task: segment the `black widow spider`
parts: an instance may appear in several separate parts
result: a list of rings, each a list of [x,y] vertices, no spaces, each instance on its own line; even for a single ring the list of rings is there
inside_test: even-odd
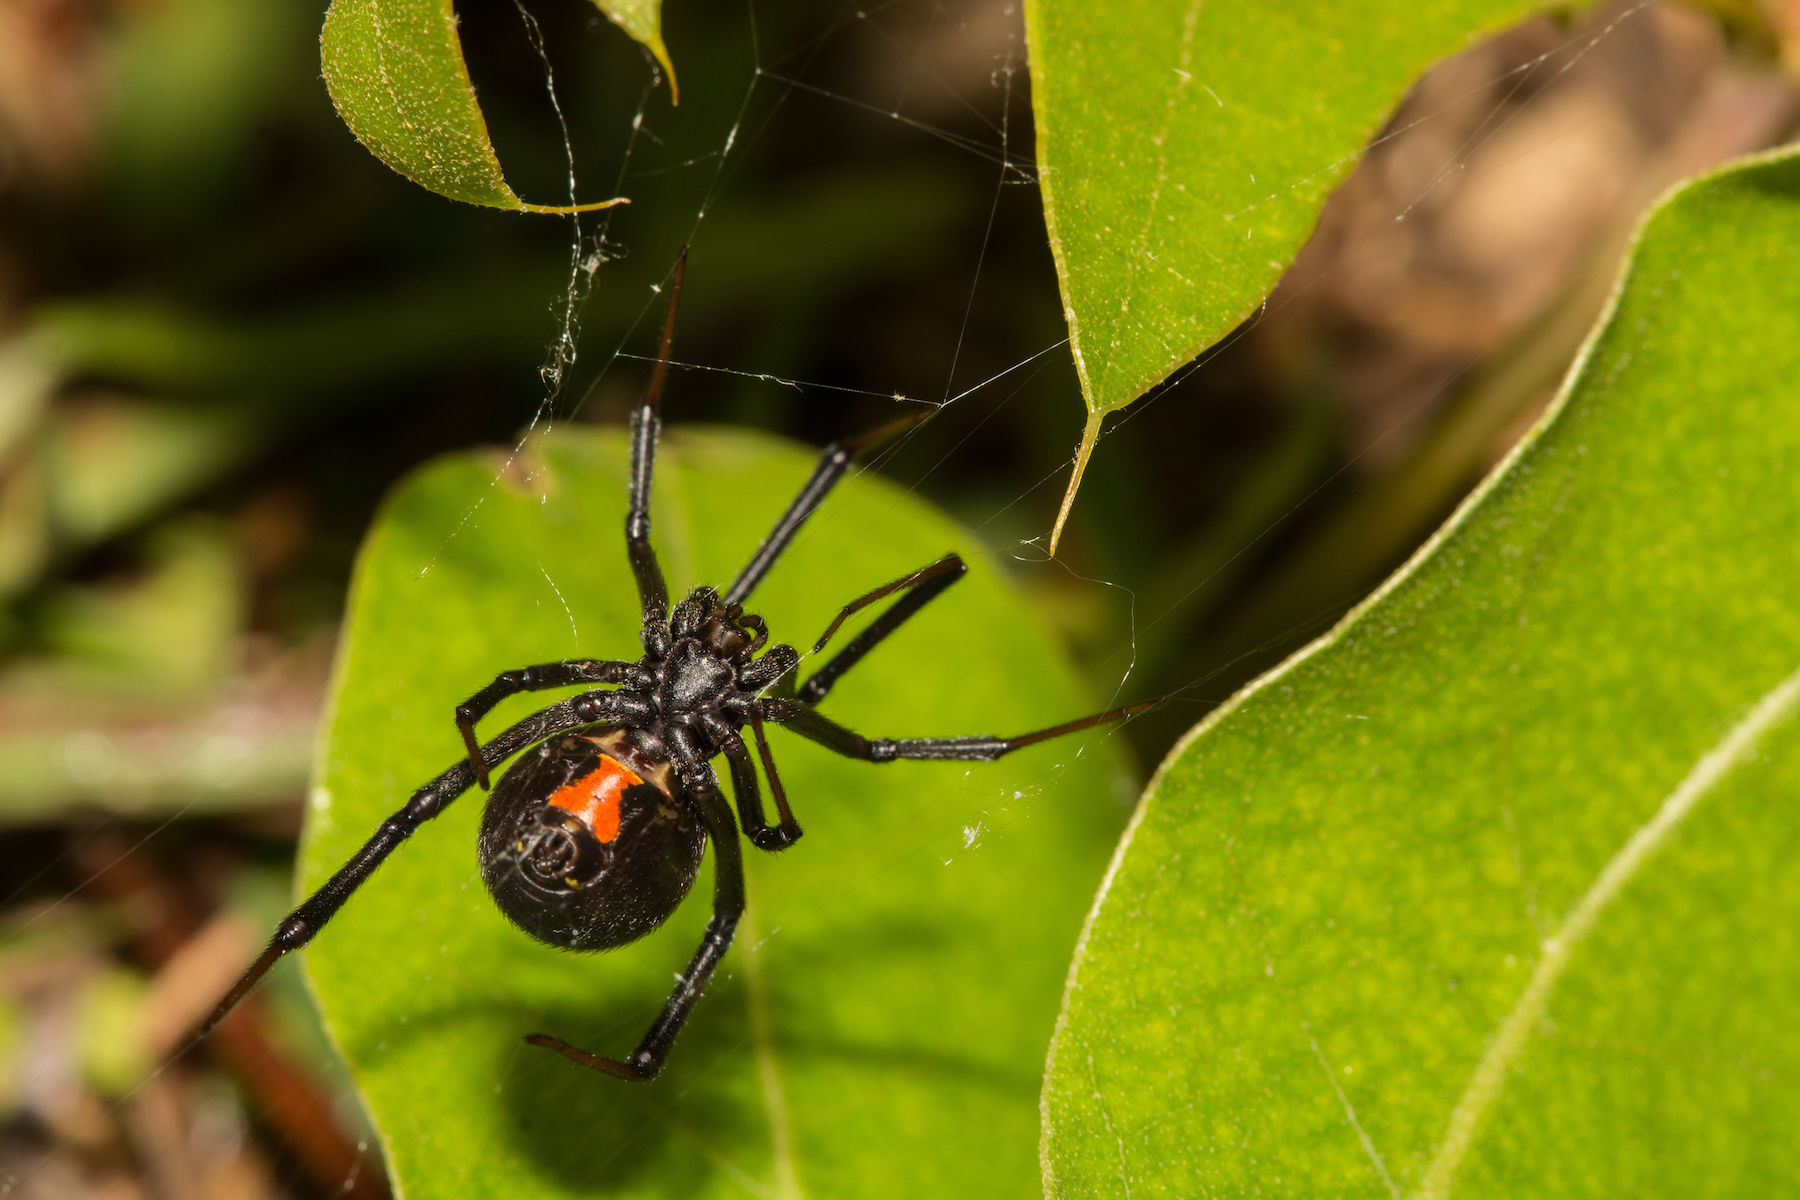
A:
[[[476,782],[489,788],[489,767],[535,745],[505,772],[487,801],[477,845],[482,875],[499,908],[522,930],[548,944],[575,950],[615,949],[646,935],[672,914],[695,880],[709,837],[715,847],[713,914],[698,950],[648,1032],[626,1061],[604,1058],[542,1033],[524,1039],[602,1072],[633,1080],[653,1079],[727,948],[746,902],[737,825],[757,849],[780,852],[801,837],[763,732],[764,721],[778,723],[840,754],[872,762],[917,759],[991,761],[1020,748],[1141,712],[1161,701],[1143,702],[1020,736],[867,739],[815,711],[837,679],[916,612],[963,576],[967,567],[955,553],[872,591],[846,605],[814,646],[817,653],[851,614],[896,592],[901,597],[804,683],[793,686],[800,655],[785,643],[767,648],[767,626],[742,605],[859,452],[917,423],[911,418],[827,448],[808,481],[725,593],[699,586],[670,612],[664,578],[649,540],[649,503],[660,408],[686,254],[676,262],[658,360],[644,400],[631,417],[626,550],[641,602],[643,656],[639,661],[567,660],[504,672],[454,710],[469,755],[417,791],[342,868],[281,923],[267,947],[212,1013],[200,1035],[210,1032],[284,954],[305,946],[400,844]],[[481,746],[473,727],[501,701],[515,694],[585,684],[609,685],[543,708]],[[748,725],[780,819],[766,823],[755,766],[740,730]],[[724,754],[738,805],[735,823],[708,760]]]

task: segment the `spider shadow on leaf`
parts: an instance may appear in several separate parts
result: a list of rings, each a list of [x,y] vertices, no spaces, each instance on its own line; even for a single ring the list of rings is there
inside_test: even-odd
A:
[[[648,1179],[662,1182],[671,1195],[693,1195],[714,1170],[706,1158],[728,1160],[738,1170],[769,1150],[770,1139],[748,1047],[751,1038],[740,981],[726,974],[715,979],[703,1009],[683,1039],[689,1052],[669,1066],[666,1086],[646,1100],[647,1092],[595,1074],[522,1042],[523,1034],[544,1027],[567,1029],[597,1045],[627,1043],[662,1003],[659,978],[628,970],[629,980],[594,997],[539,1005],[502,996],[461,996],[456,1003],[425,1010],[412,1006],[360,1030],[344,1048],[353,1059],[366,1063],[440,1046],[452,1054],[469,1045],[488,1058],[478,1074],[494,1084],[491,1094],[484,1082],[473,1102],[495,1106],[502,1135],[533,1173],[559,1189],[584,1194],[642,1189]]]
[[[707,1003],[683,1035],[683,1055],[670,1063],[655,1094],[586,1072],[561,1057],[522,1045],[506,1058],[497,1080],[508,1133],[521,1154],[562,1187],[582,1193],[635,1189],[652,1180],[673,1197],[698,1194],[720,1160],[755,1177],[765,1172],[755,1164],[770,1151],[770,1134],[757,1083],[741,981],[719,977],[708,991]],[[627,1042],[661,1004],[654,986],[594,1003],[551,1007],[531,1014],[532,1027],[567,1029],[591,1046]]]

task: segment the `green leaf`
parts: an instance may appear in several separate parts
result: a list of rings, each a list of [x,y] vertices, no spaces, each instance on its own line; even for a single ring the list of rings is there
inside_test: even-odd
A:
[[[662,37],[660,0],[594,0],[596,7],[616,25],[649,50],[669,76],[672,103],[678,103],[679,93],[675,72]]]
[[[1800,161],[1791,152],[1689,184],[1649,218],[1618,300],[1548,418],[1416,559],[1330,634],[1201,724],[1160,770],[1090,919],[1055,1041],[1045,1090],[1044,1177],[1049,1195],[1722,1195],[1782,1191],[1800,1172],[1800,825],[1800,728],[1793,724],[1800,637],[1794,550],[1800,539]]]
[[[376,157],[415,183],[457,201],[509,210],[564,214],[601,208],[624,202],[621,198],[583,205],[549,206],[524,203],[506,183],[464,62],[451,0],[331,0],[321,36],[321,60],[327,88],[343,121]]]
[[[1241,0],[1142,0],[1126,5],[1097,5],[1081,0],[1025,0],[1040,188],[1075,362],[1089,416],[1051,548],[1061,530],[1105,415],[1133,401],[1248,317],[1268,294],[1314,228],[1321,206],[1413,81],[1431,64],[1487,31],[1518,20],[1543,6],[1518,0],[1453,0],[1432,4],[1306,2],[1273,6]]]
[[[352,900],[308,952],[308,972],[382,1133],[388,1160],[406,1197],[741,1194],[746,1181],[770,1194],[836,1195],[906,1191],[1035,1195],[1037,1092],[1061,979],[1132,787],[1105,731],[1048,744],[992,764],[857,764],[773,728],[773,750],[807,836],[779,857],[749,851],[752,912],[659,1081],[640,1086],[597,1075],[520,1041],[540,1030],[616,1056],[635,1046],[697,944],[709,907],[710,869],[668,927],[617,953],[580,956],[536,944],[500,917],[478,879],[474,843],[482,799],[469,795],[413,838]],[[369,537],[357,571],[341,673],[303,846],[304,884],[317,887],[418,786],[459,758],[452,707],[502,669],[575,655],[637,657],[636,600],[622,545],[626,452],[617,430],[558,434],[509,467],[498,454],[443,459],[400,488]],[[956,549],[973,556],[971,575],[844,679],[825,707],[854,728],[895,736],[1026,730],[1092,710],[1071,669],[966,533],[897,488],[867,474],[844,482],[754,598],[777,638],[808,645],[845,599]],[[811,469],[813,452],[751,434],[676,429],[658,455],[654,537],[674,591],[729,580]],[[548,700],[515,697],[483,726],[492,732]]]

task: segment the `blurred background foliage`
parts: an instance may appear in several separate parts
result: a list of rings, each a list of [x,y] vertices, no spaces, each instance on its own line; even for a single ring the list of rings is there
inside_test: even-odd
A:
[[[1610,4],[1573,23],[1547,15],[1466,50],[1422,79],[1325,212],[1317,234],[1261,314],[1108,427],[1056,562],[1041,552],[1083,417],[1035,190],[1020,14],[1012,0],[894,0],[861,8],[798,0],[667,11],[664,31],[684,87],[672,110],[644,52],[580,0],[537,0],[584,198],[623,192],[632,205],[570,222],[467,208],[411,186],[367,155],[333,114],[317,69],[318,4],[297,0],[0,0],[0,1091],[0,1167],[26,1196],[382,1195],[356,1115],[291,979],[195,1060],[142,1084],[145,1067],[219,991],[281,907],[311,746],[352,558],[379,499],[401,474],[444,449],[516,441],[535,421],[619,421],[642,381],[657,283],[683,241],[694,244],[668,416],[765,428],[816,444],[891,419],[899,396],[944,407],[884,470],[955,514],[1017,566],[1017,581],[1087,669],[1096,697],[1171,691],[1178,700],[1128,730],[1145,765],[1230,691],[1326,627],[1413,549],[1538,413],[1601,306],[1635,216],[1669,183],[1726,158],[1791,138],[1800,112],[1800,3]],[[568,166],[539,61],[511,4],[459,8],[471,70],[510,182],[533,199],[566,195]]]

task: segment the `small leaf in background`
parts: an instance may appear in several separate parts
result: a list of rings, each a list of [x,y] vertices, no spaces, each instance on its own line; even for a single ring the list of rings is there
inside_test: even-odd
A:
[[[617,199],[583,205],[547,206],[524,203],[506,184],[462,56],[455,15],[449,0],[332,0],[321,35],[321,58],[326,85],[341,117],[372,154],[407,178],[452,200],[509,210],[564,214],[607,207],[624,201]]]
[[[1049,1195],[1757,1195],[1800,1177],[1800,840],[1792,814],[1800,780],[1800,727],[1791,721],[1800,631],[1800,157],[1790,152],[1689,184],[1648,220],[1618,301],[1548,421],[1409,567],[1321,642],[1219,711],[1174,751],[1153,786],[1084,937],[1045,1082],[1045,1188]]]
[[[141,1022],[147,983],[141,972],[116,968],[99,972],[87,982],[76,1003],[80,1062],[88,1083],[103,1094],[122,1096],[141,1083],[155,1065],[142,1050]]]
[[[134,521],[241,462],[260,441],[250,406],[225,403],[194,405],[150,401],[95,390],[62,407],[44,433],[44,458],[49,474],[49,512],[53,525],[71,542],[90,543],[126,530]]]
[[[752,911],[658,1081],[627,1085],[521,1043],[524,1034],[548,1031],[601,1053],[626,1054],[643,1034],[696,945],[709,910],[711,866],[666,928],[607,955],[572,954],[535,943],[499,915],[478,877],[474,838],[484,799],[471,793],[422,830],[355,895],[307,954],[323,1013],[379,1124],[397,1191],[410,1197],[630,1195],[855,1194],[1035,1196],[1038,1082],[1068,957],[1132,791],[1109,730],[1056,741],[992,764],[855,763],[773,728],[773,751],[806,837],[779,857],[747,850]],[[342,665],[302,849],[303,883],[317,887],[418,787],[461,755],[451,708],[501,670],[576,655],[638,657],[638,607],[621,540],[627,461],[621,430],[554,435],[508,468],[496,455],[440,459],[396,492],[365,544],[352,593]],[[847,598],[956,549],[971,556],[971,574],[844,678],[824,708],[859,731],[896,735],[1026,731],[1093,710],[1068,664],[966,533],[898,488],[865,474],[843,482],[752,600],[777,639],[808,646]],[[813,452],[746,432],[674,430],[658,455],[653,535],[674,594],[734,575],[811,469]],[[554,697],[513,697],[483,725],[490,734]]]
[[[669,76],[672,104],[679,102],[679,91],[675,72],[662,37],[660,0],[594,0],[596,7],[616,25],[650,51]]]
[[[1513,0],[1463,0],[1435,5],[1305,3],[1275,7],[1238,0],[1157,0],[1109,7],[1069,0],[1027,0],[1025,7],[1040,187],[1074,358],[1089,416],[1052,541],[1053,552],[1105,416],[1139,397],[1253,313],[1314,229],[1321,206],[1410,85],[1432,61],[1542,6]]]
[[[128,584],[63,585],[44,599],[44,638],[49,648],[90,669],[115,689],[153,688],[170,695],[204,692],[229,676],[247,601],[241,565],[225,531],[216,522],[197,517],[169,523],[149,536],[142,573]]]

